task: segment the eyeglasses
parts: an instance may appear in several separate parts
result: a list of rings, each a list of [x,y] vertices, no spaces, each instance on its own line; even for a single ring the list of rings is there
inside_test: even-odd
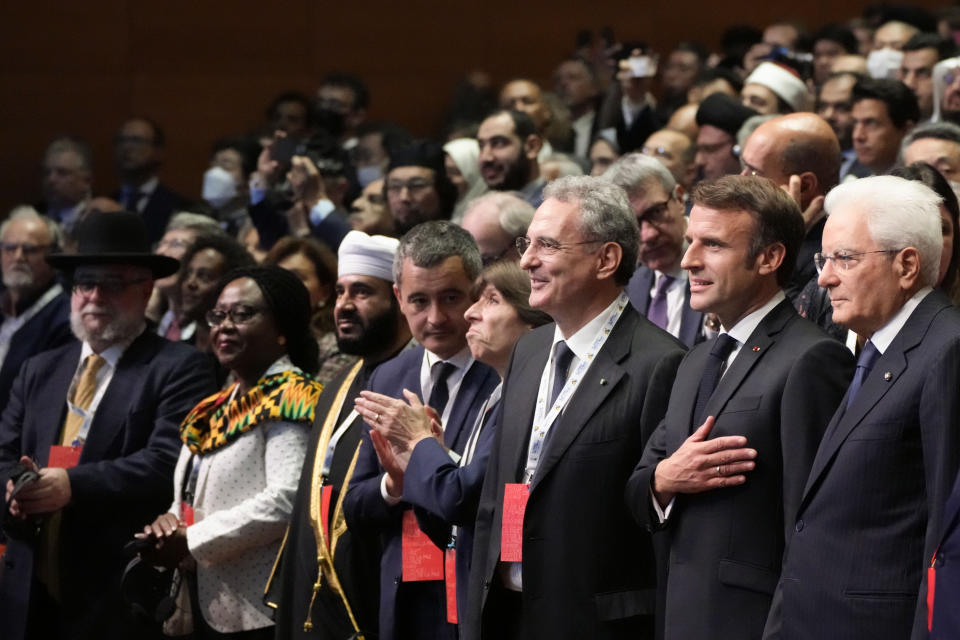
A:
[[[671,221],[672,217],[669,207],[669,202],[675,198],[672,195],[665,200],[652,205],[637,215],[637,220],[640,225],[645,222],[655,226],[661,225]]]
[[[172,238],[174,239],[161,240],[156,247],[156,251],[165,250],[186,250],[192,244],[186,240],[178,238]]]
[[[503,259],[506,254],[512,250],[516,249],[516,246],[509,246],[505,248],[498,254],[481,254],[482,265],[485,267],[490,265]]]
[[[650,156],[663,158],[668,160],[672,160],[674,156],[667,148],[662,146],[654,147],[645,147],[641,150],[643,154]]]
[[[960,68],[955,68],[943,74],[943,80],[945,85],[949,85],[953,84],[956,80],[960,79]]]
[[[213,328],[220,326],[228,317],[233,325],[241,325],[246,324],[252,321],[254,317],[263,312],[263,308],[241,305],[237,305],[227,310],[219,309],[212,309],[206,313],[205,318],[209,326]]]
[[[404,188],[408,189],[411,193],[416,193],[420,192],[434,185],[433,181],[422,179],[412,179],[406,182],[394,181],[388,182],[386,188],[389,193],[394,193],[394,194],[402,192]]]
[[[829,256],[820,252],[814,253],[814,262],[818,273],[821,273],[825,267],[827,262],[831,262],[835,270],[842,271],[846,271],[857,264],[860,257],[872,254],[895,254],[900,252],[900,249],[892,249],[890,250],[880,250],[863,252],[847,253],[842,252]]]
[[[36,255],[41,252],[46,250],[51,246],[48,244],[16,243],[0,243],[0,251],[7,254],[12,254],[16,253],[18,249],[22,251],[25,256],[31,256]]]
[[[97,288],[102,295],[113,296],[120,294],[132,285],[150,281],[147,277],[128,280],[106,280],[100,281],[88,280],[74,281],[71,288],[74,293],[78,293],[84,295],[91,295]]]
[[[591,244],[601,242],[600,240],[592,240],[580,242],[575,242],[563,244],[548,238],[539,238],[532,240],[525,236],[516,238],[515,243],[516,248],[521,256],[532,246],[538,254],[553,255],[561,251],[569,250],[572,246]]]

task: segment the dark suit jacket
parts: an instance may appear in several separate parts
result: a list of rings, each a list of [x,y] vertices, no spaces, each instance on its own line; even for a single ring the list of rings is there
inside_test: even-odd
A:
[[[935,591],[932,619],[931,640],[952,640],[960,636],[960,566],[960,476],[959,474],[944,510],[943,525],[943,533],[940,538],[934,564],[936,570]]]
[[[634,273],[626,288],[631,303],[637,311],[646,316],[651,301],[650,292],[655,280],[655,271],[641,264]],[[703,313],[692,309],[689,305],[690,295],[689,280],[685,290],[685,303],[682,313],[680,330],[677,338],[689,348],[704,340],[703,329]]]
[[[193,406],[214,391],[212,372],[203,356],[188,346],[171,343],[146,330],[127,348],[98,407],[78,465],[68,471],[72,494],[71,503],[63,509],[60,533],[60,570],[62,599],[61,638],[102,638],[127,637],[118,583],[126,562],[121,550],[132,536],[168,508],[172,500],[173,470],[181,447],[178,425]],[[27,360],[13,386],[9,401],[0,421],[0,472],[3,477],[22,455],[31,456],[40,467],[46,466],[51,445],[57,444],[65,416],[67,391],[79,361],[81,345],[77,341]],[[34,540],[9,540],[0,587],[0,624],[5,640],[15,640],[23,637],[33,576]]]
[[[745,435],[748,446],[757,450],[756,468],[748,473],[745,485],[676,497],[669,519],[661,526],[651,504],[650,488],[656,464],[676,451],[697,427],[693,414],[699,383],[715,339],[697,346],[685,358],[678,371],[666,416],[649,443],[627,487],[627,500],[638,522],[666,537],[669,556],[665,589],[665,638],[761,638],[779,572],[784,543],[792,531],[793,515],[823,432],[851,380],[855,362],[849,350],[798,315],[786,299],[767,314],[738,353],[708,403],[707,414],[717,417],[710,437]]]
[[[290,228],[286,217],[281,209],[268,197],[255,205],[250,205],[249,212],[251,220],[256,227],[260,238],[260,248],[267,250],[283,237],[290,234]],[[335,209],[318,225],[310,224],[311,235],[322,242],[336,254],[343,237],[352,229],[347,221],[345,212],[341,209]]]
[[[344,510],[349,527],[356,530],[373,529],[380,532],[383,544],[380,578],[380,639],[385,640],[407,640],[396,635],[397,615],[419,616],[420,612],[398,610],[398,594],[406,588],[421,594],[428,590],[429,602],[406,602],[418,608],[431,608],[422,612],[425,617],[433,616],[441,622],[445,619],[443,585],[439,582],[402,583],[401,525],[403,512],[411,507],[405,502],[390,507],[381,496],[380,485],[383,472],[369,438],[369,424],[365,427],[360,453],[344,504]],[[444,444],[458,453],[463,451],[478,410],[500,380],[494,369],[475,361],[462,380],[445,429]],[[394,398],[402,398],[402,390],[407,388],[423,398],[420,382],[420,368],[425,349],[419,346],[380,365],[373,373],[368,389]],[[455,637],[455,630],[437,629],[437,637]]]
[[[633,522],[623,498],[623,487],[647,440],[664,414],[673,379],[684,350],[681,344],[627,306],[559,419],[552,428],[531,486],[523,523],[523,633],[525,638],[588,638],[599,639],[652,637],[655,575],[649,535]],[[488,465],[477,519],[466,625],[461,625],[462,637],[472,640],[482,637],[481,624],[497,627],[501,612],[489,606],[488,593],[497,576],[501,547],[502,509],[505,483],[522,483],[539,384],[551,350],[555,324],[539,327],[520,339],[515,348],[502,395],[503,417]]]
[[[6,405],[11,387],[24,361],[37,354],[57,347],[73,340],[69,319],[70,309],[70,296],[66,293],[61,293],[48,303],[14,333],[10,341],[9,349],[0,369],[0,413]]]
[[[166,227],[173,213],[190,203],[187,199],[160,182],[151,194],[143,210],[140,214],[147,228],[148,237],[151,243],[157,243],[165,233]],[[122,191],[116,190],[111,197],[123,205]]]
[[[817,276],[816,267],[814,263],[814,254],[821,250],[823,230],[826,222],[826,215],[806,233],[799,249],[794,270],[789,283],[784,288],[784,292],[791,301],[795,302],[809,281]]]
[[[957,459],[960,454],[960,314],[939,291],[928,293],[874,367],[848,409],[840,408],[829,425],[815,459],[794,518],[794,532],[785,555],[783,569],[766,632],[770,638],[831,638],[885,640],[926,637],[926,605],[917,592],[926,593],[924,575],[939,537],[942,510],[957,472]]]
[[[444,548],[448,545],[452,524],[458,527],[456,542],[456,579],[458,619],[464,618],[467,601],[474,537],[474,526],[486,469],[497,429],[502,416],[502,402],[498,404],[489,414],[477,440],[475,452],[469,464],[459,467],[435,439],[426,439],[417,444],[412,453],[404,477],[404,499],[417,507],[418,524],[437,546]]]

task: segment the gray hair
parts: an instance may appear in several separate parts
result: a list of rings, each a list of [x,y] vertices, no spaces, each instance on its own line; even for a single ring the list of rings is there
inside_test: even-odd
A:
[[[205,215],[189,212],[178,212],[171,217],[166,227],[165,231],[190,230],[202,233],[223,233],[222,229],[217,221],[210,217]]]
[[[570,155],[558,152],[554,152],[545,159],[540,162],[541,171],[543,171],[545,165],[552,165],[556,167],[557,171],[557,177],[578,176],[584,175],[583,169]]]
[[[46,226],[50,239],[51,249],[58,249],[62,247],[63,235],[60,227],[57,222],[46,216],[38,213],[32,206],[26,205],[20,205],[12,209],[8,216],[0,225],[0,238],[4,235],[8,227],[13,221],[20,220],[28,220],[41,222]]]
[[[914,142],[921,139],[936,139],[943,140],[954,143],[960,147],[960,126],[950,122],[935,122],[921,125],[914,128],[908,133],[904,137],[901,144],[899,161],[902,165],[904,153],[907,147]]]
[[[766,122],[782,116],[784,114],[777,114],[755,115],[746,119],[738,130],[736,136],[736,143],[742,150],[747,140],[754,131]]]
[[[647,189],[646,185],[652,180],[658,181],[668,195],[672,193],[676,185],[676,180],[667,168],[658,160],[645,154],[635,152],[622,156],[616,161],[602,174],[601,178],[623,189],[630,199],[640,195]]]
[[[617,284],[626,285],[636,268],[639,245],[639,227],[624,189],[603,177],[578,176],[561,178],[549,184],[544,191],[544,200],[552,198],[565,203],[578,203],[580,211],[580,228],[585,239],[618,243],[622,250],[622,259],[614,277]],[[664,169],[671,182],[673,177]]]
[[[469,233],[457,225],[445,220],[423,222],[410,229],[401,239],[393,263],[394,284],[399,288],[401,283],[401,274],[404,261],[410,259],[415,266],[422,268],[431,268],[452,257],[460,257],[466,276],[472,282],[477,278],[482,268],[482,259],[476,243]]]
[[[867,227],[874,242],[883,250],[899,251],[906,247],[915,247],[920,255],[920,281],[923,286],[935,286],[938,277],[942,247],[942,234],[939,206],[943,200],[934,191],[920,182],[893,176],[874,176],[845,183],[835,188],[827,195],[824,206],[828,215],[842,208],[851,207],[866,214]]]
[[[81,139],[69,136],[63,136],[52,141],[47,147],[44,154],[44,160],[57,153],[70,152],[75,153],[80,159],[82,168],[89,173],[93,173],[93,154],[90,145]]]
[[[524,237],[536,210],[526,201],[511,192],[491,191],[468,202],[465,209],[465,215],[478,206],[489,204],[499,212],[499,226],[511,237]]]

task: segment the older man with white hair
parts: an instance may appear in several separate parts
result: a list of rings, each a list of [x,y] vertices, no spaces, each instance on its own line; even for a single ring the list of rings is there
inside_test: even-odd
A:
[[[942,293],[934,290],[942,247],[938,195],[920,183],[883,175],[860,180],[833,189],[825,201],[829,216],[823,234],[823,251],[816,256],[820,285],[829,290],[835,320],[867,339],[858,360],[856,374],[819,447],[798,508],[765,638],[926,638],[927,611],[924,571],[935,549],[940,530],[942,509],[956,475],[960,433],[960,315]]]
[[[482,262],[485,266],[501,259],[519,260],[519,255],[515,249],[515,242],[517,238],[524,236],[535,212],[534,207],[520,197],[507,192],[499,192],[493,191],[468,202],[461,226],[472,235],[480,250]]]

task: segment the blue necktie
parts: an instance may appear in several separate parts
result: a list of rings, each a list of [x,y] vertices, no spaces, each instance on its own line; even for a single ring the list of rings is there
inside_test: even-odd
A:
[[[724,333],[717,337],[711,349],[698,389],[695,406],[693,430],[699,427],[707,417],[705,413],[708,402],[719,382],[725,362],[738,344],[737,340]]]
[[[554,361],[553,382],[550,401],[550,407],[552,407],[566,382],[569,367],[575,354],[569,348],[565,342],[562,340],[556,344]]]
[[[872,342],[868,340],[865,344],[863,349],[858,359],[855,374],[848,391],[846,407],[849,408],[852,403],[854,398],[872,369],[876,361],[881,355]]]

